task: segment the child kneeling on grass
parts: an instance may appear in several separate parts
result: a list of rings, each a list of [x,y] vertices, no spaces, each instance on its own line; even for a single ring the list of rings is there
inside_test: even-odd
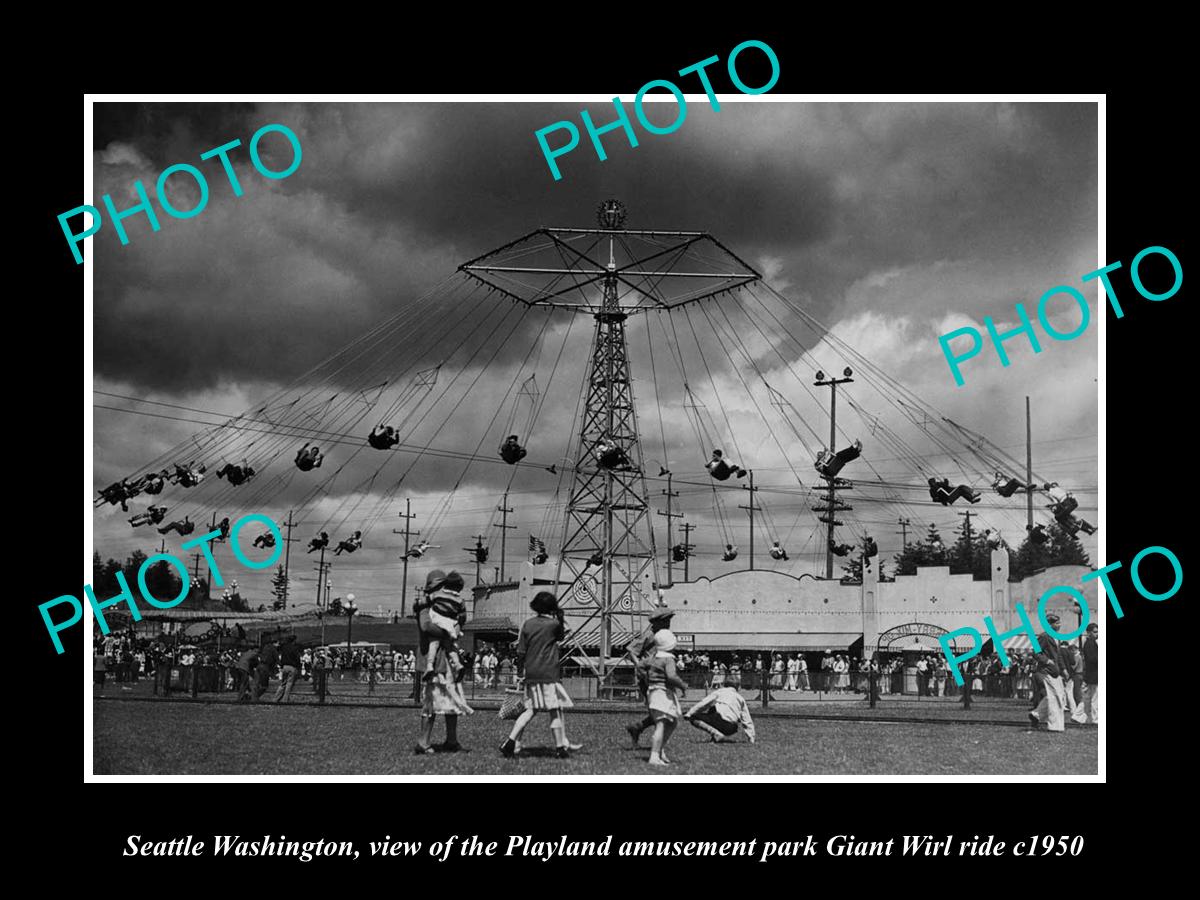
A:
[[[647,667],[649,712],[655,723],[649,760],[650,765],[665,766],[671,764],[665,753],[665,746],[675,729],[682,714],[678,699],[686,694],[686,683],[678,676],[673,651],[677,642],[676,637],[668,628],[655,632],[655,652]]]
[[[517,651],[518,663],[524,666],[525,708],[515,722],[509,736],[499,748],[503,756],[512,757],[519,752],[519,740],[525,728],[539,710],[548,711],[556,748],[555,755],[559,758],[569,758],[570,751],[582,749],[582,744],[571,744],[566,735],[564,710],[574,705],[561,683],[559,643],[565,635],[562,612],[554,594],[542,591],[533,598],[530,606],[537,615],[525,621],[521,629]]]

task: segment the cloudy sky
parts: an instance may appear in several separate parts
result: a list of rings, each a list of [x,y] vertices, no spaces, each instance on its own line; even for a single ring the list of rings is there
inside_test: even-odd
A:
[[[1071,343],[1043,339],[1042,354],[1010,340],[1011,367],[1002,368],[990,351],[965,365],[966,386],[955,388],[936,336],[963,324],[1015,323],[1014,302],[1032,311],[1043,291],[1097,268],[1096,118],[1094,104],[817,104],[724,102],[719,112],[694,101],[680,130],[629,146],[618,131],[604,137],[609,159],[599,162],[587,142],[558,161],[564,178],[553,181],[532,132],[561,119],[579,120],[579,104],[96,104],[95,197],[109,192],[118,208],[133,204],[135,179],[149,189],[166,165],[189,162],[209,175],[208,208],[187,221],[164,216],[156,234],[141,215],[126,220],[128,247],[107,226],[88,243],[95,256],[95,482],[97,489],[139,469],[210,424],[254,406],[390,317],[401,317],[374,354],[332,377],[340,390],[393,378],[378,407],[388,406],[409,381],[398,373],[444,362],[429,403],[448,390],[413,441],[460,453],[494,453],[494,432],[525,411],[506,388],[536,371],[542,395],[529,458],[546,465],[574,452],[568,439],[592,322],[516,313],[498,300],[472,307],[463,282],[443,283],[460,264],[541,225],[591,226],[599,200],[622,198],[632,227],[711,231],[791,300],[944,413],[1023,458],[1024,396],[1034,403],[1035,469],[1077,491],[1086,518],[1096,519],[1096,325]],[[361,552],[334,563],[335,595],[353,590],[366,608],[398,606],[397,513],[408,496],[421,524],[436,523],[434,563],[465,567],[463,548],[482,532],[499,560],[493,510],[507,486],[515,513],[508,560],[516,567],[530,531],[555,544],[562,523],[551,506],[557,481],[537,466],[470,465],[450,455],[380,461],[349,443],[332,445],[316,478],[289,477],[290,453],[270,463],[279,489],[213,494],[222,516],[261,511],[280,520],[296,507],[304,542],[322,525],[351,531],[373,505],[385,509]],[[680,347],[689,380],[714,422],[728,417],[733,434],[713,437],[746,456],[764,490],[770,529],[787,540],[794,572],[814,570],[819,542],[792,468],[812,487],[805,443],[769,414],[768,397],[734,367],[700,310],[693,311],[702,346]],[[657,323],[633,319],[629,334],[646,460],[665,460],[685,483],[680,503],[697,530],[699,573],[722,571],[714,555],[726,531],[745,549],[744,495],[722,494],[716,511],[679,387],[682,381]],[[806,343],[808,354],[730,308],[746,348],[816,432],[827,434],[829,423],[787,368],[840,370],[848,360],[794,316],[785,320]],[[264,180],[251,166],[245,145],[267,123],[284,123],[301,138],[303,164],[286,180]],[[96,547],[106,556],[159,546],[157,534],[132,530],[117,507],[96,513]],[[866,426],[847,410],[838,417],[886,480],[919,484],[920,475],[871,438]],[[864,382],[850,394],[922,452],[938,450]],[[875,533],[885,556],[899,548],[895,507],[869,501],[856,508],[859,529]],[[218,164],[198,155],[237,137],[244,144],[230,155],[245,193],[235,198]],[[980,518],[1017,544],[1021,518],[990,495]],[[235,566],[224,547],[218,552],[255,602],[266,600],[265,578]],[[277,170],[291,161],[287,142],[275,133],[262,141],[263,161]],[[959,517],[926,501],[912,517],[951,532]],[[175,176],[167,188],[175,206],[189,208],[187,176]],[[170,487],[162,498],[175,514],[201,505]],[[466,363],[475,342],[494,359],[481,379],[478,360]],[[311,578],[308,561],[293,549],[293,578]],[[1063,303],[1054,316],[1069,331],[1080,314]],[[943,457],[928,459],[956,481],[968,477]],[[652,346],[660,393],[646,383]],[[296,594],[306,599],[316,582],[296,580]],[[608,115],[595,103],[588,105],[598,124]],[[1096,313],[1095,283],[1084,291]],[[400,490],[386,492],[412,466]]]

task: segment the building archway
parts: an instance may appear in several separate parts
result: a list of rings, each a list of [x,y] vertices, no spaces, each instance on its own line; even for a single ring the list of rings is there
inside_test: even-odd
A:
[[[895,653],[904,651],[941,652],[939,637],[948,633],[947,629],[928,623],[913,622],[894,627],[880,634],[875,648],[876,652],[886,652]],[[958,643],[964,637],[957,637],[951,644],[957,648]]]

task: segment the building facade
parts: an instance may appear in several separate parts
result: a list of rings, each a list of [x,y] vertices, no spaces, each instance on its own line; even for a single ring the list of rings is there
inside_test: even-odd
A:
[[[889,582],[879,582],[875,559],[865,564],[862,584],[845,584],[767,570],[742,570],[661,588],[662,601],[675,612],[672,629],[680,639],[681,650],[851,651],[865,659],[876,653],[909,650],[941,651],[937,636],[965,627],[976,628],[986,642],[990,638],[983,619],[990,616],[1000,632],[1021,626],[1015,604],[1023,603],[1036,630],[1042,630],[1037,618],[1037,602],[1046,591],[1061,585],[1073,587],[1086,597],[1090,621],[1097,621],[1097,583],[1079,580],[1090,570],[1082,566],[1056,566],[1021,581],[1009,583],[1009,557],[1006,550],[992,551],[990,581],[975,581],[970,574],[951,574],[948,567],[919,568],[916,575],[902,575]],[[530,614],[529,601],[538,590],[552,589],[554,567],[523,564],[519,581],[476,588],[471,620],[488,627],[517,629]],[[1045,607],[1061,616],[1060,632],[1069,633],[1081,622],[1081,612],[1070,594],[1052,596]],[[643,624],[631,616],[614,619],[613,634],[639,631]],[[971,648],[972,637],[955,637],[955,648]]]

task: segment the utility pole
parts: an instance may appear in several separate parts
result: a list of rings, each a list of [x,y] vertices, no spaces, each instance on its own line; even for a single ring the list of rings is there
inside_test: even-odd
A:
[[[507,530],[515,529],[516,525],[507,525],[508,514],[514,511],[513,509],[508,507],[508,493],[506,490],[501,507],[496,508],[502,513],[501,536],[501,555],[499,563],[499,575],[497,581],[502,583],[505,579],[505,568],[506,542]]]
[[[474,547],[462,548],[466,551],[473,554],[475,563],[476,573],[476,584],[481,584],[481,566],[484,560],[486,551],[483,545],[483,535],[476,535],[476,544]]]
[[[748,505],[739,505],[738,508],[748,510],[750,539],[749,540],[749,569],[754,570],[754,550],[755,546],[754,533],[754,511],[759,508],[755,506],[754,497],[755,493],[758,489],[754,487],[753,470],[749,472],[749,483],[746,488],[750,493],[750,501]]]
[[[209,602],[212,602],[212,566],[205,566],[204,571],[204,599]],[[215,509],[212,513],[212,520],[209,524],[209,532],[212,533],[217,529],[217,515]],[[199,577],[199,569],[197,569],[197,577]],[[222,538],[217,538],[217,540],[225,540]]]
[[[295,524],[292,520],[293,511],[289,510],[288,520],[283,524],[287,531],[287,535],[284,539],[285,545],[285,558],[284,569],[285,579],[284,607],[286,610],[288,600],[290,595],[290,544],[300,539],[291,538],[292,530]]]
[[[690,533],[698,527],[686,522],[682,524],[681,529],[684,533],[683,548],[684,546],[684,579],[685,583],[689,581],[689,568],[691,552],[693,546],[690,542]]]
[[[1026,471],[1027,513],[1027,530],[1032,531],[1034,522],[1033,513],[1033,499],[1034,495],[1032,469],[1032,448],[1030,398],[1027,394],[1026,398],[1027,440],[1027,467]]]
[[[402,557],[403,570],[401,596],[401,609],[400,614],[403,619],[406,609],[405,605],[408,585],[409,542],[411,536],[419,536],[420,531],[412,531],[410,527],[411,521],[416,516],[411,513],[411,504],[410,499],[406,499],[406,505],[405,512],[397,515],[406,521],[403,530],[392,529],[393,533],[404,535],[404,553]]]
[[[322,586],[330,565],[325,562],[325,547],[321,547],[320,552],[320,557],[317,569],[318,575],[317,583],[316,600],[318,609],[323,608],[322,597]]]
[[[832,546],[834,542],[834,531],[836,526],[842,523],[836,519],[836,512],[853,509],[837,498],[836,491],[848,486],[835,477],[822,475],[827,484],[827,492],[824,506],[813,508],[819,513],[818,520],[827,523],[826,572],[826,579],[833,579],[833,557]],[[830,417],[830,454],[836,453],[836,389],[839,384],[852,382],[852,370],[847,366],[844,370],[844,378],[826,378],[823,372],[817,371],[815,386],[829,386],[831,390]]]
[[[667,586],[673,585],[673,561],[672,522],[673,517],[682,517],[683,513],[672,512],[672,498],[678,497],[680,493],[672,491],[672,472],[666,471],[668,485],[666,490],[661,492],[667,498],[666,502],[667,508],[665,512],[657,510],[657,514],[667,518],[666,528],[667,532]]]
[[[974,513],[969,509],[958,513],[958,515],[965,517],[965,535],[967,543],[967,561],[969,570],[973,570],[974,566],[974,548],[972,540],[971,518]]]
[[[899,517],[898,522],[901,528],[902,542],[902,548],[907,548],[907,528],[912,524],[910,520],[903,517]]]

